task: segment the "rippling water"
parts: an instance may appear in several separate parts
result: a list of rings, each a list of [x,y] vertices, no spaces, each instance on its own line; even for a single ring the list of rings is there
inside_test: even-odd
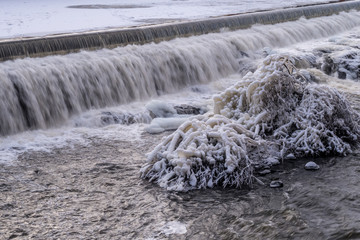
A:
[[[220,188],[182,193],[170,192],[138,178],[139,169],[143,163],[143,152],[153,147],[154,136],[144,134],[142,143],[132,143],[121,141],[102,141],[94,139],[91,146],[72,149],[60,149],[50,153],[32,153],[23,155],[16,166],[4,166],[1,170],[0,198],[1,222],[0,232],[4,239],[17,236],[24,238],[69,239],[166,239],[312,239],[356,239],[360,237],[360,204],[358,187],[360,183],[360,156],[355,153],[344,158],[336,157],[316,159],[321,168],[314,172],[305,171],[303,167],[308,159],[287,162],[272,169],[272,173],[261,178],[267,186],[257,186],[253,189],[224,189]],[[273,179],[281,179],[285,187],[278,189],[269,188],[268,183]]]

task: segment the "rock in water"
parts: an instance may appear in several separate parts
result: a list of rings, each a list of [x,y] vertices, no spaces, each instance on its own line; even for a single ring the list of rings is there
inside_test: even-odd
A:
[[[270,183],[270,187],[273,188],[278,188],[283,187],[283,182],[279,180],[275,180],[277,181],[273,181]]]
[[[287,160],[295,160],[296,158],[294,154],[291,153],[289,154],[284,158]]]
[[[318,166],[315,162],[311,161],[307,163],[306,164],[304,167],[306,170],[318,170],[320,168],[319,165]]]
[[[184,104],[178,106],[174,106],[174,108],[177,112],[177,114],[181,114],[196,115],[203,114],[208,111],[207,110],[203,108],[193,106]]]
[[[271,173],[271,170],[267,169],[264,170],[259,172],[259,174],[263,176],[263,175],[267,175],[267,174]]]

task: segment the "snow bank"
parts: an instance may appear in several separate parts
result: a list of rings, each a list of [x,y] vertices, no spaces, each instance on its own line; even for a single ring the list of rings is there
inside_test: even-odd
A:
[[[240,187],[244,185],[251,186],[256,179],[253,174],[253,165],[258,164],[268,164],[289,154],[298,157],[328,155],[344,155],[351,152],[351,146],[356,143],[360,136],[359,115],[353,111],[346,99],[337,90],[324,86],[308,82],[293,65],[294,60],[287,56],[273,55],[266,58],[261,66],[253,73],[248,73],[243,80],[214,98],[214,114],[209,114],[192,118],[184,123],[172,134],[166,138],[148,155],[147,164],[141,169],[142,177],[157,182],[160,186],[170,190],[183,191],[202,188],[212,187],[216,185]]]

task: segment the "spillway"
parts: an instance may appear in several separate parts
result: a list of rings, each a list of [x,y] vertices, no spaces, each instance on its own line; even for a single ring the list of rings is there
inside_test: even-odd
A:
[[[354,2],[344,2],[302,7],[245,14],[202,20],[159,25],[134,28],[78,33],[53,35],[45,37],[12,39],[0,41],[0,60],[5,60],[19,57],[34,56],[40,56],[52,54],[62,54],[77,51],[81,49],[89,49],[111,48],[122,45],[133,44],[141,44],[172,39],[176,37],[184,37],[209,33],[214,32],[218,32],[225,28],[233,30],[248,28],[255,24],[272,24],[289,21],[295,21],[302,17],[311,18],[330,15],[345,11],[349,11],[353,9],[360,10],[360,2],[356,1]]]
[[[245,26],[244,21],[250,25],[258,21],[262,15],[262,23],[271,23],[282,22],[275,25],[257,26],[247,29],[210,34],[141,45],[129,45],[112,49],[106,49],[38,58],[17,59],[0,63],[0,135],[8,135],[32,129],[47,128],[61,124],[74,115],[92,109],[118,105],[140,100],[144,100],[166,93],[171,93],[188,86],[210,82],[238,71],[243,67],[244,62],[256,59],[264,47],[277,48],[304,41],[333,35],[360,25],[360,13],[355,11],[340,13],[336,15],[309,19],[301,18],[297,21],[287,22],[301,16],[312,17],[329,14],[360,7],[358,2],[310,7],[253,14],[174,25],[160,26],[156,28],[143,28],[130,30],[141,34],[147,42],[167,36],[178,36],[166,28],[176,28],[180,35],[197,34],[234,26]],[[103,35],[92,34],[70,37],[52,37],[44,39],[31,40],[33,50],[43,52],[89,47],[93,40],[84,40],[83,36],[100,39]],[[126,43],[143,42],[142,38],[126,37]],[[124,35],[120,32],[102,33],[108,36],[117,36],[122,39]],[[26,41],[17,43],[24,50],[28,46]],[[20,52],[9,47],[8,52],[15,55]],[[48,39],[57,42],[55,45],[49,44]],[[113,45],[110,40],[104,45]],[[1,53],[5,54],[3,44]],[[67,49],[58,48],[53,46],[66,47]],[[144,29],[150,34],[144,35]],[[210,30],[209,27],[217,25]],[[159,30],[161,34],[155,34]],[[15,46],[17,42],[11,42]]]

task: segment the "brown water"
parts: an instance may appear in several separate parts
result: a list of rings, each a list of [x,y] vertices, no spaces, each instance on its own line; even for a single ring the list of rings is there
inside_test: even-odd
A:
[[[139,169],[144,163],[144,153],[152,149],[161,136],[151,136],[144,133],[140,142],[108,141],[93,138],[91,146],[58,149],[50,153],[36,152],[23,154],[14,165],[3,165],[0,169],[0,239],[186,239],[360,239],[360,155],[355,153],[346,157],[334,157],[314,160],[321,166],[319,171],[310,172],[302,169],[307,160],[289,161],[273,169],[272,173],[262,178],[266,186],[256,186],[252,189],[223,189],[219,188],[183,193],[169,192],[151,183],[139,179]],[[278,189],[273,189],[267,186],[272,179],[281,179],[285,187]],[[178,228],[165,227],[174,222]]]

